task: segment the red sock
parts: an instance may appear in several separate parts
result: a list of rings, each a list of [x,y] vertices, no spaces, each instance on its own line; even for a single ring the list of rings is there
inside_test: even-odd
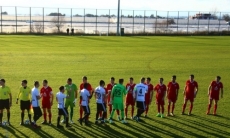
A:
[[[162,110],[162,114],[164,114],[164,105],[161,105]]]
[[[217,104],[215,104],[214,107],[214,114],[216,114],[217,106]]]
[[[131,114],[132,118],[134,114],[134,106],[132,106]]]
[[[125,115],[127,118],[128,107],[126,107],[125,110]]]
[[[147,104],[146,107],[145,114],[147,115],[148,114],[149,106]]]
[[[209,104],[208,107],[208,112],[210,112],[211,106],[211,104]]]
[[[158,113],[160,113],[160,104],[156,105],[158,106]]]
[[[186,106],[186,104],[183,104],[182,114],[183,113],[184,113]]]
[[[190,109],[189,113],[191,113],[193,108],[193,104],[190,105]]]
[[[172,108],[172,114],[174,112],[175,104],[176,103],[173,103]]]
[[[45,112],[43,115],[44,117],[45,122],[47,119],[47,114]]]
[[[170,112],[170,105],[172,104],[168,104],[168,115]]]
[[[112,105],[110,103],[109,108],[109,112],[111,115],[112,109]]]
[[[99,117],[102,118],[102,111],[99,112]]]
[[[80,119],[82,119],[83,111],[82,107],[80,107]]]
[[[119,110],[116,110],[118,117],[120,114]]]
[[[52,116],[51,112],[48,116],[49,118],[49,123],[51,120]]]

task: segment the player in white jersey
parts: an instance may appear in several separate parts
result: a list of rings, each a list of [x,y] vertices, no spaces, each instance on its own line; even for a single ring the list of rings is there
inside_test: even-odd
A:
[[[31,125],[35,128],[36,128],[40,127],[36,125],[36,121],[42,116],[42,112],[39,104],[40,103],[39,99],[40,101],[41,97],[38,89],[40,85],[38,81],[35,81],[34,83],[34,87],[31,92],[32,98],[32,104],[34,115],[33,120],[34,118],[34,120]]]
[[[148,91],[148,89],[147,85],[143,84],[145,83],[145,79],[143,76],[141,79],[141,83],[137,84],[134,88],[134,92],[133,95],[136,102],[137,111],[137,115],[133,118],[138,122],[142,113],[144,113],[146,105],[145,107],[145,95]]]
[[[64,99],[66,98],[70,98],[64,94],[65,90],[65,88],[66,87],[62,86],[58,89],[61,91],[57,93],[56,96],[56,100],[58,104],[58,111],[57,126],[58,128],[62,128],[64,126],[60,125],[60,121],[62,114],[65,118],[66,116],[66,128],[70,128],[71,127],[68,122],[69,122],[68,116],[69,117],[67,108],[64,106]]]
[[[81,91],[80,95],[81,103],[81,107],[83,108],[85,115],[84,113],[84,117],[79,120],[80,124],[82,125],[83,120],[85,121],[85,125],[88,125],[87,120],[88,116],[90,115],[89,100],[90,99],[92,98],[94,92],[93,91],[91,96],[90,93],[87,89],[88,87],[88,83],[86,83],[85,82],[84,87]]]
[[[106,121],[104,120],[105,118],[107,113],[106,106],[106,92],[104,86],[105,86],[105,82],[102,80],[101,79],[99,83],[100,87],[99,85],[95,90],[95,96],[97,105],[97,109],[96,118],[95,124],[98,124],[98,119],[100,112],[104,112],[103,113],[101,120],[101,124],[102,124]]]

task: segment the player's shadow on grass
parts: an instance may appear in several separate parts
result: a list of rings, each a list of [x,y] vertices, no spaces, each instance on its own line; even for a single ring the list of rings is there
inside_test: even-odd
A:
[[[47,138],[54,137],[42,129],[42,125],[41,128],[33,128],[29,125],[30,126],[26,126],[26,127],[35,133],[39,136],[43,138]]]
[[[11,137],[11,135],[16,136],[14,137],[18,137],[20,136],[16,135],[15,131],[16,131],[21,134],[24,138],[28,138],[30,137],[24,134],[26,133],[23,133],[19,130],[15,128],[15,127],[11,125],[12,126],[8,126],[8,127],[4,129],[7,129],[10,135],[9,137]]]
[[[173,132],[176,132],[174,133],[173,133],[171,132],[170,132],[172,137],[182,137],[176,134],[175,133],[180,133],[184,133],[188,135],[201,138],[205,138],[205,136],[199,135],[197,133],[193,133],[193,132],[186,129],[184,129],[180,127],[173,125],[173,123],[167,123],[166,117],[165,119],[161,119],[163,120],[161,121],[157,119],[154,119],[150,118],[150,120],[152,120],[156,123],[169,127],[171,128],[169,129],[174,129],[174,130]]]
[[[69,137],[77,137],[78,136],[76,132],[74,127],[72,126],[73,127],[69,129],[65,128],[65,124],[64,126],[63,124],[64,127],[62,128],[58,128],[54,125],[51,126],[51,127],[60,133],[61,133],[66,136]],[[73,132],[73,133],[68,132],[70,131]],[[74,132],[76,134],[73,134]]]
[[[200,122],[198,122],[194,120],[189,120],[187,117],[186,119],[181,117],[178,117],[178,119],[172,119],[170,120],[175,122],[191,128],[193,129],[197,129],[195,130],[208,134],[206,135],[211,135],[217,137],[224,137],[220,135],[218,133],[222,133],[221,130],[216,130],[212,128],[207,126],[208,125],[205,125]],[[204,129],[208,129],[210,131],[208,131]],[[195,126],[200,126],[198,127],[193,127]],[[216,131],[217,133],[212,133]],[[181,120],[182,121],[177,121],[177,120]],[[203,137],[205,137],[204,135]]]

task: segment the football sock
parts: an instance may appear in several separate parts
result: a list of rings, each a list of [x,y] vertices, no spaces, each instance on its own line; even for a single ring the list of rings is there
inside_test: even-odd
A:
[[[214,107],[214,113],[216,113],[217,108],[217,104],[215,104]]]
[[[0,122],[2,122],[2,119],[3,115],[4,114],[0,113]]]
[[[191,113],[193,108],[193,104],[191,102],[190,109],[189,113]]]
[[[10,117],[10,113],[11,112],[7,113],[7,118],[9,123]]]
[[[57,125],[61,124],[60,123],[60,117],[58,115],[57,121]]]
[[[125,107],[125,115],[127,118],[128,107]]]
[[[112,110],[110,117],[112,119],[114,115],[115,110],[116,109]]]
[[[51,112],[48,116],[49,118],[49,123],[51,120],[52,116]]]
[[[25,113],[21,112],[21,122],[24,122],[24,114]]]
[[[103,112],[103,116],[102,119],[104,122],[104,120],[107,116],[107,112]]]
[[[172,114],[174,112],[175,104],[174,102],[172,106],[172,112],[171,110]]]
[[[184,113],[186,106],[186,104],[183,104],[183,107],[182,112]]]
[[[28,117],[31,124],[32,121],[31,120],[31,114],[28,113]]]
[[[121,110],[121,117],[123,121],[124,119],[124,110]]]
[[[132,106],[131,115],[133,118],[134,110],[134,106]]]
[[[158,113],[160,113],[160,104],[157,104],[158,109]]]
[[[101,111],[97,111],[96,116],[96,120],[98,120],[100,112]]]
[[[211,104],[209,104],[208,107],[208,112],[210,112]]]
[[[47,119],[47,113],[44,113],[43,115],[45,122]]]
[[[99,112],[99,117],[102,118],[102,111]]]
[[[164,105],[161,105],[162,113],[163,115],[164,113]]]
[[[81,106],[80,108],[80,119],[81,119],[83,114],[83,110]]]
[[[145,112],[146,116],[148,114],[149,106],[147,104]]]
[[[109,105],[109,112],[111,115],[112,109],[112,105]]]
[[[70,110],[70,120],[72,120],[73,116],[73,107],[71,107]]]
[[[69,124],[69,119],[70,118],[66,117],[66,126],[70,125]]]
[[[120,111],[118,110],[116,110],[118,117],[120,115]]]
[[[170,104],[168,104],[168,115],[170,112]]]

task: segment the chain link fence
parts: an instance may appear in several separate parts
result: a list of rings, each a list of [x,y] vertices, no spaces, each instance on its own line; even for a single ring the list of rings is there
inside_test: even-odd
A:
[[[6,7],[0,6],[0,33],[66,33],[67,29],[69,29],[69,32],[74,31],[75,34],[97,34],[101,35],[106,34],[116,34],[117,20],[117,10],[89,9],[60,8],[51,8],[17,7]],[[230,20],[229,18],[230,12],[223,12],[187,11],[189,12],[181,11],[170,11],[128,10],[121,10],[120,23],[120,27],[124,29],[125,34],[186,34],[230,34]]]

